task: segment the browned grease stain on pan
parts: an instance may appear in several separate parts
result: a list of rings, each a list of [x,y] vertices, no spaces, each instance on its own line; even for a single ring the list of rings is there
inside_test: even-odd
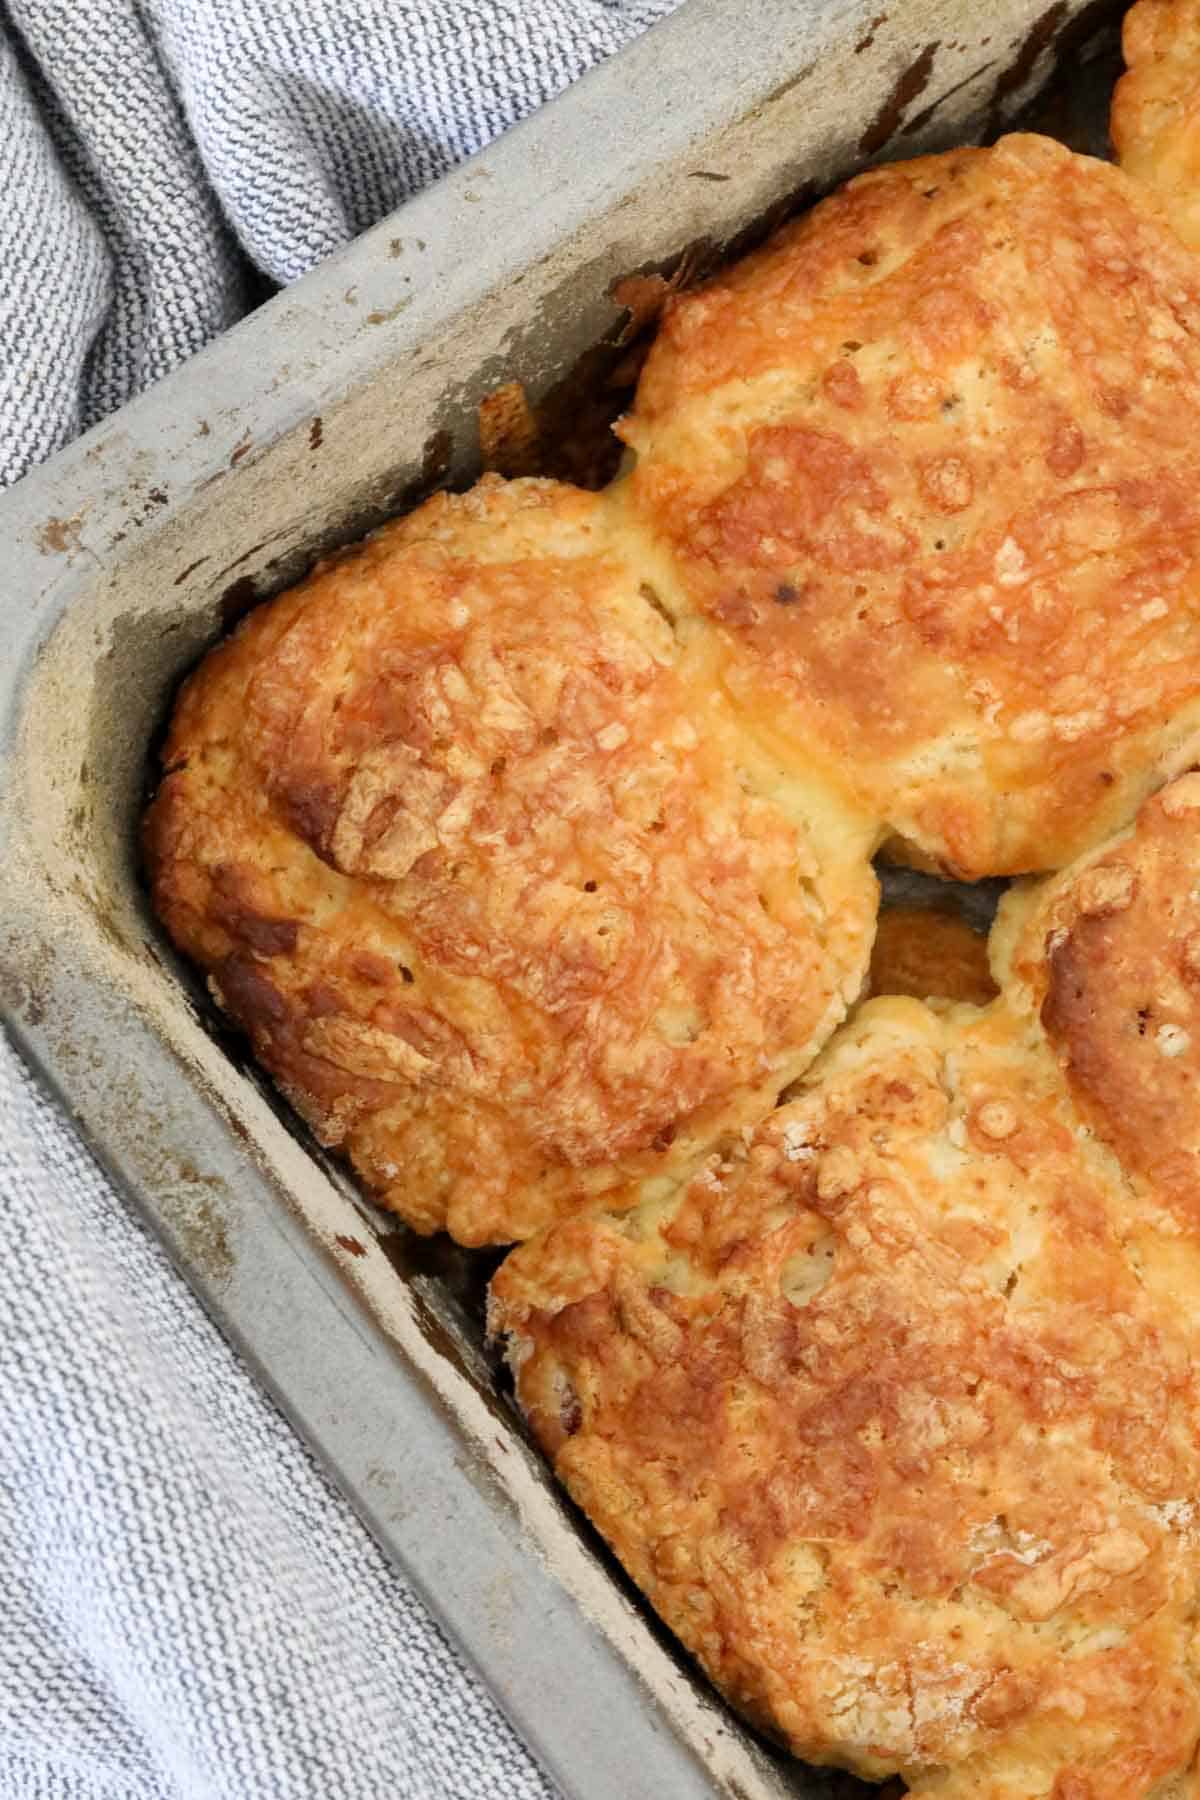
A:
[[[412,296],[404,296],[390,308],[385,310],[381,309],[374,310],[367,314],[366,323],[373,326],[393,321],[403,313],[412,303]]]
[[[1020,90],[1032,74],[1039,57],[1052,44],[1068,13],[1067,0],[1058,0],[1034,21],[1023,40],[1013,60],[996,81],[992,99],[992,113],[993,127],[997,129],[1003,102],[1010,95]]]
[[[859,140],[859,148],[863,155],[872,156],[886,145],[901,125],[908,108],[925,91],[931,77],[940,40],[934,40],[924,46],[918,55],[898,77],[890,93]]]
[[[873,18],[864,37],[855,44],[855,55],[861,55],[873,45],[877,32],[886,23],[888,15],[884,12]]]
[[[206,555],[200,557],[185,567],[174,579],[173,585],[177,587],[183,583],[186,579],[207,561],[211,560],[210,556]]]
[[[0,942],[0,997],[13,1015],[22,1018],[31,1029],[42,1025],[53,1008],[51,989],[55,951],[51,944],[45,941],[34,944],[19,944],[16,954],[9,958],[4,945]]]
[[[69,518],[50,517],[45,523],[38,537],[38,546],[44,554],[70,554],[80,548],[80,536],[84,512],[83,510]]]
[[[995,58],[975,67],[975,68],[902,126],[900,135],[906,137],[915,135],[924,129],[944,105],[995,65]]]
[[[215,1202],[206,1197],[194,1203],[185,1198],[167,1204],[166,1210],[179,1237],[183,1252],[190,1264],[199,1268],[214,1282],[223,1283],[232,1274],[235,1262],[227,1231],[226,1222]]]

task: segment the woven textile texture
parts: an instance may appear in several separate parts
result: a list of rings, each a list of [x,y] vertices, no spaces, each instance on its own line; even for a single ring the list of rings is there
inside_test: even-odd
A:
[[[0,1041],[0,1800],[252,1799],[531,1800],[552,1790],[486,1695],[209,1321],[159,1250]],[[669,0],[0,0],[0,482],[10,482],[233,322],[272,283],[288,282],[668,10]]]
[[[5,197],[0,236],[0,482],[7,483],[172,367],[242,314],[267,283],[290,282],[675,6],[679,0],[0,0],[0,180]]]

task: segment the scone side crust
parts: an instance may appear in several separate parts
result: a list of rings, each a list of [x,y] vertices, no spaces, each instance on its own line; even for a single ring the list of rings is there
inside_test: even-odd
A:
[[[1139,0],[1125,15],[1121,40],[1128,72],[1116,84],[1110,114],[1110,133],[1120,166],[1155,194],[1177,233],[1189,246],[1200,246],[1200,9],[1194,0]]]
[[[1190,1233],[1200,1221],[1200,774],[1186,774],[1143,805],[1133,828],[1032,898],[1014,956],[1014,975],[1028,1007],[1036,1011],[1081,1112],[1127,1171],[1175,1209]]]

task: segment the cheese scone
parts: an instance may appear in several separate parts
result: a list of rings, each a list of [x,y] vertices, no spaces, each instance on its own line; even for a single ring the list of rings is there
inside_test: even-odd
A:
[[[1121,41],[1128,70],[1115,87],[1110,118],[1110,133],[1120,166],[1158,194],[1178,234],[1191,246],[1200,248],[1200,4],[1195,0],[1139,0],[1125,16]]]
[[[639,1212],[574,1217],[512,1253],[493,1282],[493,1326],[508,1335],[520,1401],[557,1471],[661,1615],[734,1703],[808,1762],[841,1764],[873,1779],[900,1772],[914,1793],[946,1800],[1166,1800],[1200,1741],[1200,1690],[1191,1658],[1200,1593],[1200,1398],[1196,1378],[1200,1269],[1185,1257],[1177,1286],[1147,1283],[1128,1239],[1135,1207],[1113,1162],[1081,1130],[1051,1057],[1032,1049],[1026,1024],[1004,1006],[935,1012],[910,999],[870,1000],[805,1080],[800,1095]]]
[[[1200,723],[1200,456],[1194,424],[1200,405],[1200,265],[1170,230],[1153,195],[1117,170],[1036,136],[1013,136],[988,149],[967,149],[869,171],[703,288],[671,298],[622,433],[638,460],[618,492],[665,604],[681,619],[705,619],[721,635],[724,684],[753,728],[791,744],[936,867],[964,878],[1058,868],[1127,820]]]
[[[871,999],[842,1030],[785,1104],[629,1210],[577,1215],[512,1253],[492,1282],[492,1329],[507,1337],[520,1403],[560,1475],[657,1609],[737,1706],[808,1761],[843,1765],[873,1779],[899,1772],[914,1794],[942,1800],[1181,1800],[1198,1792],[1200,1559],[1200,1030],[1191,965],[1200,935],[1200,775],[1186,776],[1146,804],[1132,833],[1055,882],[1013,897],[997,934],[997,965],[1009,990],[986,1008]]]
[[[878,895],[867,858],[876,829],[779,764],[738,725],[701,657],[694,668],[608,526],[604,499],[550,482],[490,479],[464,498],[439,497],[256,612],[202,663],[178,701],[144,835],[154,903],[177,944],[208,973],[213,992],[323,1143],[345,1150],[372,1194],[423,1232],[445,1227],[466,1245],[521,1239],[583,1198],[671,1168],[698,1145],[746,1120],[806,1066],[862,987]]]

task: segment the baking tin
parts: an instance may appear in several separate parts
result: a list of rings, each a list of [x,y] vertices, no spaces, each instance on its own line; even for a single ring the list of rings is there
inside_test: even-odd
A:
[[[864,164],[995,133],[1063,62],[1080,73],[1062,135],[1093,134],[1107,93],[1089,101],[1083,47],[1105,15],[1074,0],[871,0],[867,3],[693,0],[671,19],[285,293],[0,499],[0,998],[7,1027],[48,1088],[153,1225],[202,1299],[470,1658],[563,1791],[576,1800],[814,1797],[859,1789],[780,1758],[740,1726],[653,1621],[555,1488],[497,1388],[453,1253],[442,1259],[375,1214],[229,1045],[148,915],[137,872],[136,823],[145,793],[147,751],[178,678],[241,607],[297,578],[320,550],[355,537],[439,479],[466,480],[475,471],[477,403],[500,383],[518,378],[535,401],[587,363],[586,351],[618,335],[614,280],[722,246]]]

